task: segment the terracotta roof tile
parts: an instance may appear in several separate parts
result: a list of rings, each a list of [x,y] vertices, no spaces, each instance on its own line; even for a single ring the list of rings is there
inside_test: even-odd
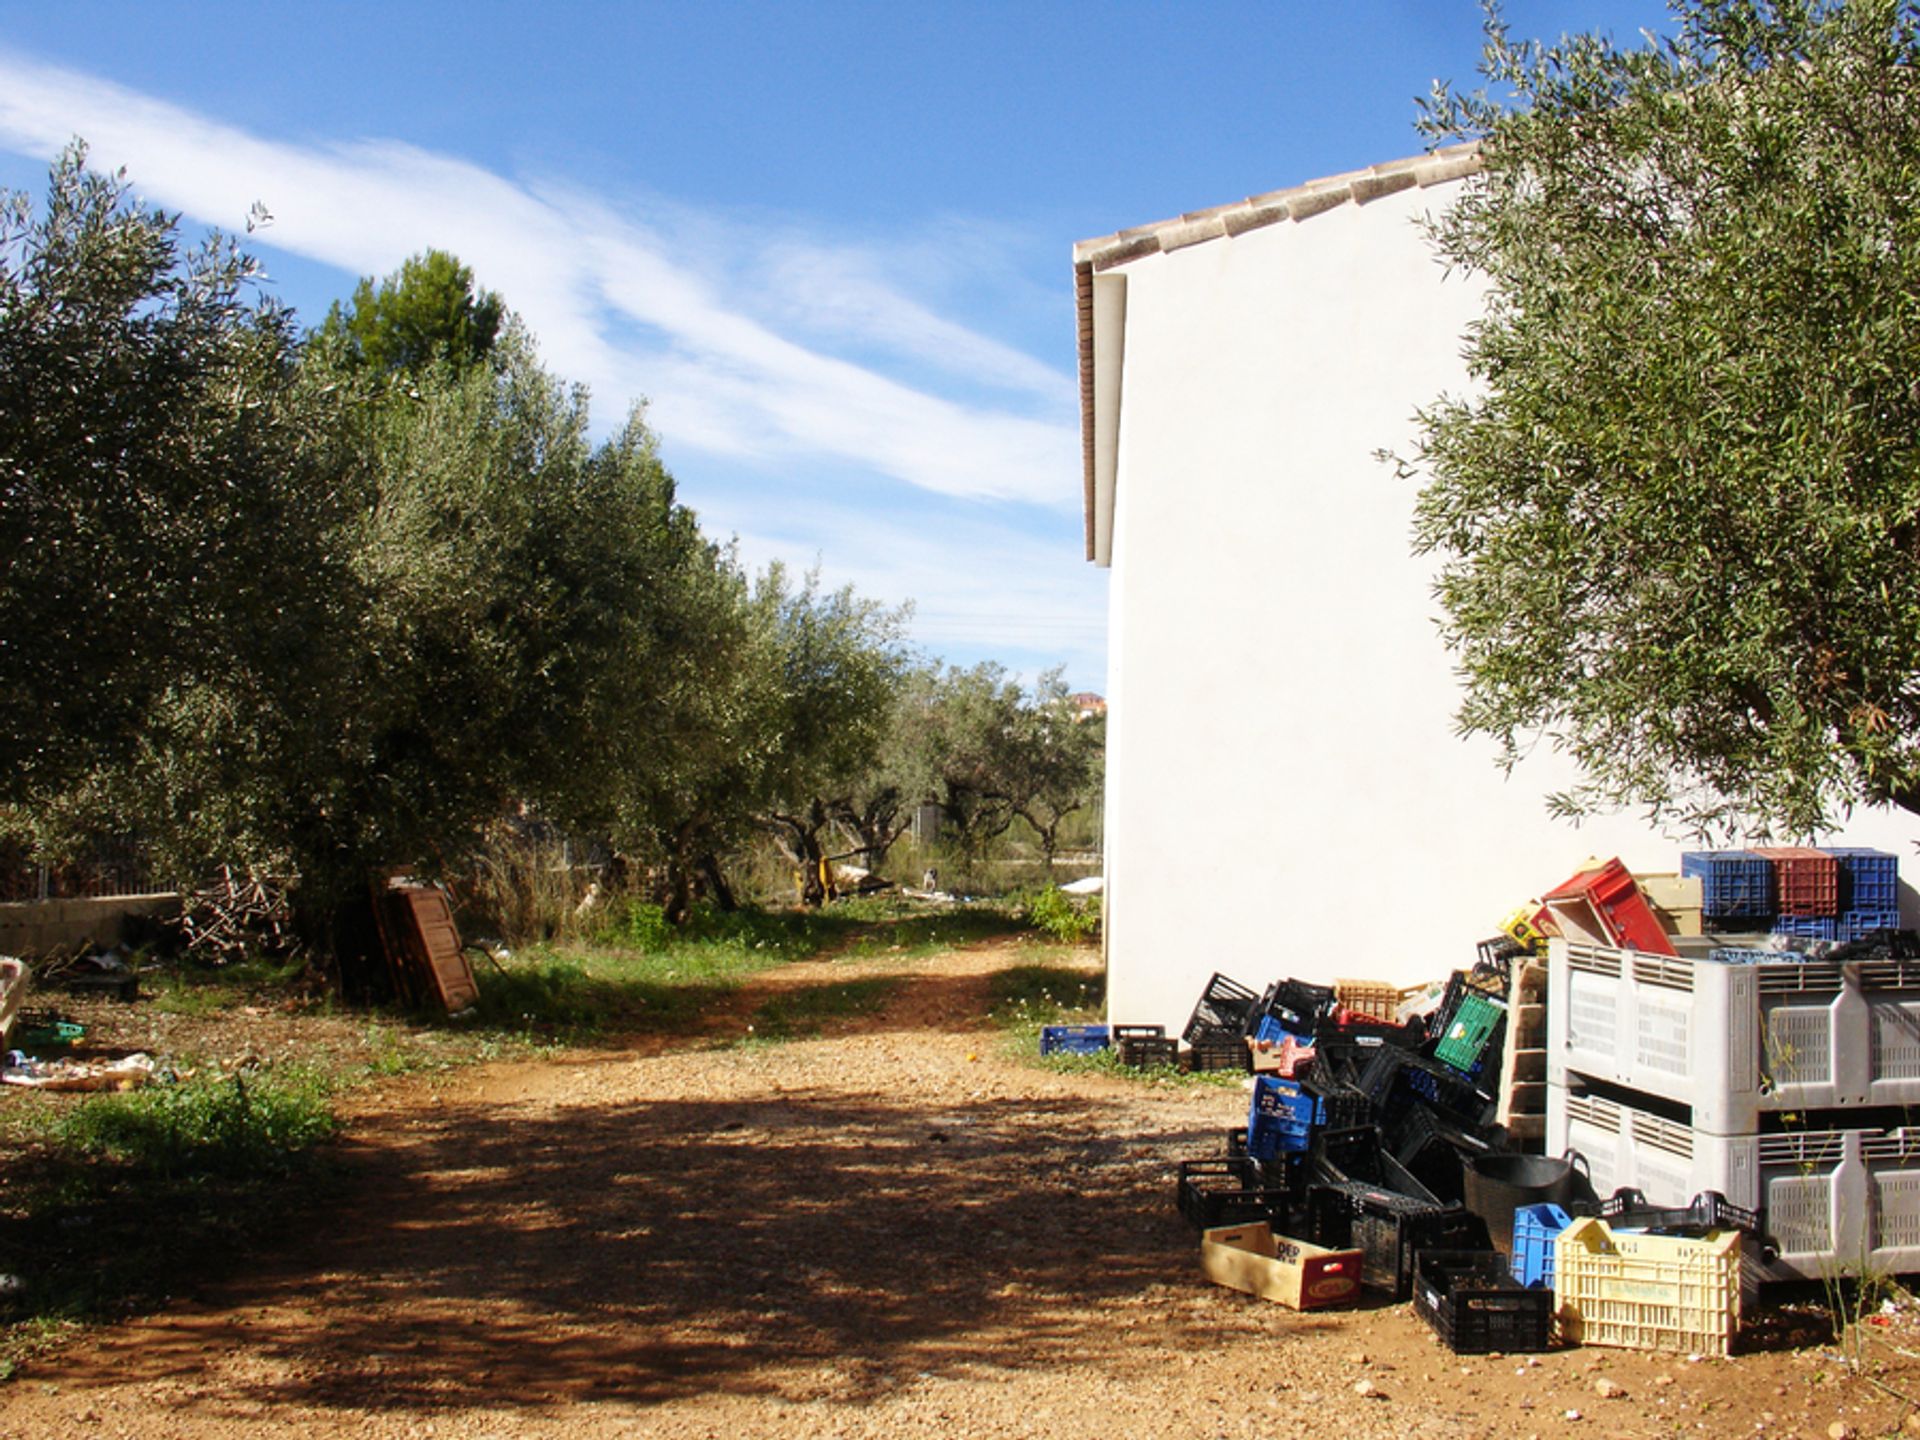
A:
[[[1465,177],[1482,168],[1477,145],[1468,144],[1395,160],[1369,168],[1314,179],[1302,185],[1255,196],[1243,201],[1191,212],[1166,221],[1131,228],[1079,243],[1074,250],[1075,262],[1103,270],[1154,254],[1181,249],[1206,240],[1235,236],[1285,218],[1304,220],[1350,202],[1360,205],[1413,185],[1424,187]]]

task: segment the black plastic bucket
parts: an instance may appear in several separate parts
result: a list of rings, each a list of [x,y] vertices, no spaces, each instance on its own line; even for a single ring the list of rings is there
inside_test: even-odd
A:
[[[1503,1253],[1511,1255],[1514,1212],[1519,1207],[1549,1202],[1564,1207],[1587,1187],[1573,1159],[1521,1154],[1492,1154],[1466,1157],[1462,1175],[1465,1207],[1485,1221],[1494,1246]]]

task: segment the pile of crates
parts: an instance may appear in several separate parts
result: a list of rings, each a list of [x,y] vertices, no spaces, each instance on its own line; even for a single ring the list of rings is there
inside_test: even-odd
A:
[[[1867,936],[1818,954],[1775,951],[1735,932],[1677,939],[1673,957],[1555,939],[1549,945],[1547,1149],[1583,1156],[1598,1194],[1632,1186],[1658,1206],[1685,1206],[1697,1193],[1717,1191],[1736,1207],[1762,1213],[1775,1252],[1761,1261],[1763,1279],[1820,1279],[1842,1271],[1920,1271],[1920,1126],[1911,1123],[1920,1100],[1920,946],[1908,935],[1877,925]],[[1791,917],[1777,907],[1839,904],[1866,894],[1876,906],[1894,895],[1893,856],[1838,850],[1824,880],[1811,854],[1688,856],[1688,873],[1701,877],[1708,915],[1778,924]]]
[[[1389,987],[1344,981],[1326,987],[1295,979],[1277,980],[1260,993],[1218,974],[1205,986],[1182,1038],[1191,1046],[1233,1041],[1255,1066],[1262,1055],[1286,1055],[1289,1073],[1260,1073],[1254,1077],[1246,1127],[1229,1132],[1224,1153],[1186,1160],[1179,1167],[1179,1209],[1198,1230],[1265,1220],[1276,1231],[1320,1246],[1361,1251],[1364,1286],[1405,1300],[1415,1289],[1415,1256],[1426,1250],[1490,1253],[1485,1224],[1462,1205],[1465,1159],[1505,1147],[1504,1135],[1492,1122],[1496,1104],[1486,1077],[1498,1075],[1504,1023],[1504,976],[1459,971],[1431,1015],[1403,1023],[1394,1017],[1401,996]],[[1478,1318],[1481,1298],[1468,1276],[1461,1283]]]
[[[1886,852],[1857,848],[1777,847],[1748,850],[1688,852],[1682,856],[1681,877],[1701,883],[1701,914],[1706,928],[1716,932],[1766,931],[1819,941],[1853,942],[1899,928],[1897,857]]]

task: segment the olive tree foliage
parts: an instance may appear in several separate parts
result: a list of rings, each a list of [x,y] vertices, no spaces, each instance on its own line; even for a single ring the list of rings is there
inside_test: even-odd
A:
[[[1498,740],[1509,763],[1543,736],[1572,755],[1584,779],[1555,803],[1571,813],[1630,804],[1703,831],[1814,832],[1858,802],[1920,810],[1920,36],[1915,7],[1884,0],[1674,0],[1675,35],[1628,49],[1590,34],[1549,46],[1515,41],[1490,7],[1483,75],[1506,99],[1437,88],[1424,124],[1434,140],[1479,139],[1486,165],[1432,232],[1447,264],[1485,278],[1488,300],[1466,350],[1474,393],[1433,402],[1401,470],[1421,476],[1415,544],[1440,558],[1437,594],[1465,688],[1459,725]]]
[[[133,760],[157,711],[197,708],[183,696],[212,685],[226,692],[218,713],[247,726],[280,682],[273,668],[299,660],[305,630],[332,617],[339,559],[322,540],[347,507],[328,479],[330,416],[299,375],[297,330],[288,310],[255,296],[256,265],[225,236],[184,247],[173,216],[133,200],[124,177],[92,173],[78,141],[53,164],[43,208],[23,195],[0,195],[0,544],[8,577],[0,590],[0,803],[45,812],[104,765]]]
[[[1016,819],[1025,821],[1039,841],[1046,864],[1051,865],[1061,824],[1096,798],[1103,776],[1104,722],[1079,720],[1059,668],[1042,673],[1030,692],[996,663],[986,662],[967,668],[950,668],[935,678],[927,747],[934,783],[932,792],[963,851],[976,856],[987,842],[1007,832]]]
[[[353,683],[318,768],[321,788],[300,807],[316,831],[296,848],[303,878],[334,874],[349,888],[370,864],[456,865],[485,822],[521,807],[565,824],[602,831],[612,822],[619,785],[629,769],[657,762],[660,742],[649,721],[705,641],[680,602],[712,558],[638,411],[607,442],[592,443],[587,396],[544,371],[524,330],[510,321],[484,367],[437,364],[362,398],[357,410],[366,501],[344,536],[360,608],[350,642]],[[319,347],[307,362],[319,372],[331,362]]]
[[[753,767],[754,821],[797,869],[802,902],[816,906],[828,898],[824,865],[831,826],[871,773],[910,663],[903,635],[905,613],[859,596],[849,587],[825,592],[812,572],[795,582],[776,561],[756,581],[748,604],[752,665],[763,680],[746,738]]]

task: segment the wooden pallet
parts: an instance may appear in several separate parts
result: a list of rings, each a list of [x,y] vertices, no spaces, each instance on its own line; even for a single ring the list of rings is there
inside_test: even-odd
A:
[[[1508,1007],[1507,1036],[1503,1051],[1496,1119],[1517,1143],[1536,1146],[1544,1141],[1546,1128],[1546,1040],[1547,969],[1543,963],[1528,956],[1514,957]]]

